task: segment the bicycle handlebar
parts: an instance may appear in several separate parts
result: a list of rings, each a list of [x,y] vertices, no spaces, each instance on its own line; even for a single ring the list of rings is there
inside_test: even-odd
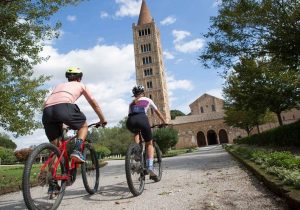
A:
[[[96,127],[96,128],[100,127],[100,126],[104,128],[106,126],[107,122],[101,123],[97,122],[99,123],[93,123],[87,126],[89,127],[87,128],[92,127]]]
[[[167,125],[172,125],[170,124],[155,124],[157,125],[152,125],[151,128],[155,128],[155,127],[159,128],[163,128],[169,126]]]

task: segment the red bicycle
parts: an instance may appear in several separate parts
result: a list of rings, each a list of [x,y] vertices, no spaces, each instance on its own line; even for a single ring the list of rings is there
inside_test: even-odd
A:
[[[77,135],[65,138],[68,129],[66,129],[58,147],[50,143],[44,143],[36,147],[29,156],[26,162],[23,174],[22,182],[23,198],[28,209],[57,209],[63,198],[66,187],[71,185],[76,181],[77,169],[80,166],[72,159],[71,161],[68,151],[73,149],[72,145]],[[100,173],[98,158],[91,141],[88,138],[83,145],[83,154],[86,158],[86,162],[81,164],[81,174],[86,191],[90,194],[94,194],[98,190]],[[103,125],[96,123],[87,126],[90,127],[98,127]]]

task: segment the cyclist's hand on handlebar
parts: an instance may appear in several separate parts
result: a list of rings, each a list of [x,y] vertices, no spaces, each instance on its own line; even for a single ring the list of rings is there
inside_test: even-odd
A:
[[[105,127],[107,125],[107,121],[103,121],[105,122],[98,122],[95,127],[97,128],[101,126],[101,127]]]

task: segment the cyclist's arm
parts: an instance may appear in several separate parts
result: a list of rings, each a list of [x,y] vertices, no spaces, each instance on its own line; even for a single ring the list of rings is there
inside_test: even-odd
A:
[[[92,107],[94,111],[95,111],[99,118],[101,123],[103,123],[107,122],[102,111],[102,110],[99,105],[95,99],[90,99],[92,100],[88,100],[89,103]]]
[[[85,87],[83,93],[83,94],[87,100],[88,102],[92,107],[94,111],[95,111],[99,118],[101,123],[107,123],[107,122],[102,111],[102,110],[97,102],[94,98],[89,90]]]
[[[158,109],[154,109],[155,113],[156,113],[163,123],[163,124],[167,124],[167,123],[160,111]]]
[[[157,115],[163,123],[163,124],[167,124],[167,123],[162,114],[158,109],[157,107],[151,99],[150,100],[150,105],[154,110]]]

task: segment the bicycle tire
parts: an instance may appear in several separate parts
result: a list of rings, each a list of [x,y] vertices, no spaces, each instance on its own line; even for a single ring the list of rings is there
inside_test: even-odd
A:
[[[141,154],[141,150],[140,145],[135,143],[131,143],[128,147],[126,154],[125,161],[125,166],[126,178],[128,186],[130,191],[134,196],[138,196],[141,195],[144,190],[145,183],[145,179],[144,168],[143,166],[145,161],[144,157],[145,156]],[[136,182],[133,177],[136,173],[138,181]],[[137,162],[134,158],[138,157],[136,155],[140,158]]]
[[[65,191],[66,185],[66,181],[61,181],[60,189],[57,197],[55,201],[51,198],[47,198],[48,196],[48,189],[47,192],[47,196],[44,196],[44,193],[38,194],[41,190],[45,190],[49,185],[49,180],[54,181],[49,176],[50,172],[46,170],[41,171],[41,168],[36,164],[36,160],[39,156],[39,154],[45,154],[45,151],[49,150],[49,155],[52,151],[58,158],[60,154],[60,150],[54,145],[49,143],[43,143],[35,148],[32,152],[28,157],[24,169],[22,179],[22,187],[23,197],[26,205],[28,209],[36,210],[37,209],[57,209],[61,202],[63,198]],[[62,173],[63,175],[66,171],[63,158],[60,164],[61,175]],[[38,173],[31,174],[31,171],[37,171]],[[36,184],[32,184],[31,180],[32,181],[36,181]],[[36,199],[33,196],[42,196]],[[36,179],[30,179],[32,178],[38,178]],[[38,190],[38,193],[35,192]],[[42,176],[46,173],[46,175]]]
[[[155,141],[153,145],[154,147],[154,153],[155,151],[154,155],[153,166],[156,173],[157,171],[157,176],[152,178],[155,182],[159,182],[161,180],[162,176],[162,154],[160,149],[157,143]]]
[[[89,194],[93,194],[97,192],[98,190],[99,184],[100,170],[99,163],[96,152],[90,144],[86,144],[84,149],[83,154],[86,158],[86,162],[82,164],[81,165],[81,172],[84,186],[86,190]]]

